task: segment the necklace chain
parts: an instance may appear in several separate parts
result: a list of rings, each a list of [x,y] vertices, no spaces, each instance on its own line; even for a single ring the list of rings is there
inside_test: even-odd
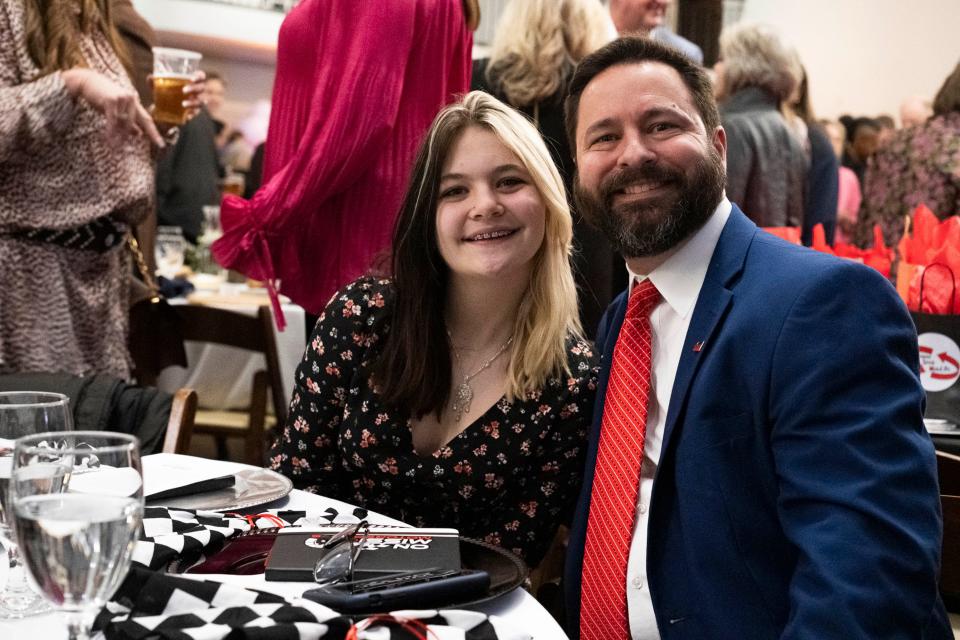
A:
[[[455,392],[451,408],[455,421],[459,422],[464,414],[469,412],[474,393],[470,381],[493,364],[506,350],[512,342],[513,336],[511,335],[490,358],[485,361],[472,373],[464,374],[462,379]],[[458,363],[463,364],[459,351],[453,344],[452,337],[448,331],[452,350]]]

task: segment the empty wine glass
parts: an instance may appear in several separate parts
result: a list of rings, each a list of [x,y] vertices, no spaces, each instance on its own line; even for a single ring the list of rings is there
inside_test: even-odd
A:
[[[8,553],[9,567],[5,588],[0,594],[0,619],[19,618],[50,610],[48,604],[28,585],[19,561],[19,551],[11,532],[8,505],[8,488],[13,458],[13,442],[16,438],[41,432],[72,430],[72,416],[67,396],[56,393],[34,392],[1,392],[0,397],[0,540]]]
[[[88,639],[95,616],[113,594],[128,572],[143,513],[143,484],[138,438],[126,434],[90,431],[39,434],[19,439],[15,442],[9,500],[13,527],[19,541],[24,566],[46,599],[66,614],[70,640]]]

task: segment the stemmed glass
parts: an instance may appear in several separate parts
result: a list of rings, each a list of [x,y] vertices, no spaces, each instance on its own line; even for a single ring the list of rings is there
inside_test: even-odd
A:
[[[70,640],[88,639],[95,616],[115,591],[128,572],[143,513],[143,489],[139,442],[135,437],[126,434],[90,431],[39,434],[18,439],[15,446],[9,496],[13,527],[18,538],[25,567],[48,602],[66,613]]]
[[[16,438],[41,432],[54,431],[64,431],[72,429],[72,416],[67,396],[56,393],[32,392],[1,392],[0,397],[0,541],[6,549],[9,559],[6,587],[0,594],[0,619],[19,618],[50,610],[47,602],[29,587],[20,564],[18,547],[12,535],[7,501],[13,456],[13,442]]]

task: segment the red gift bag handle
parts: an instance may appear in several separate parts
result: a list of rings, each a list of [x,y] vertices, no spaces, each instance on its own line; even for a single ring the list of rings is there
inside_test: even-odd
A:
[[[926,266],[921,274],[919,288],[918,311],[923,314],[923,290],[924,282],[928,269],[935,267],[943,267],[948,271],[951,277],[951,291],[950,302],[947,314],[953,314],[955,307],[956,285],[955,275],[949,265],[942,263],[934,263]]]

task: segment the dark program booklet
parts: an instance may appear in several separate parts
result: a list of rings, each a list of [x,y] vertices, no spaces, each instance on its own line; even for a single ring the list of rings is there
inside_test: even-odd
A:
[[[371,526],[354,570],[354,579],[373,577],[379,574],[432,569],[461,569],[458,530],[445,528],[406,528],[386,526]],[[313,581],[313,571],[316,564],[329,550],[321,548],[324,543],[341,530],[342,526],[332,525],[306,528],[296,527],[280,529],[266,563],[265,579],[269,581]]]

